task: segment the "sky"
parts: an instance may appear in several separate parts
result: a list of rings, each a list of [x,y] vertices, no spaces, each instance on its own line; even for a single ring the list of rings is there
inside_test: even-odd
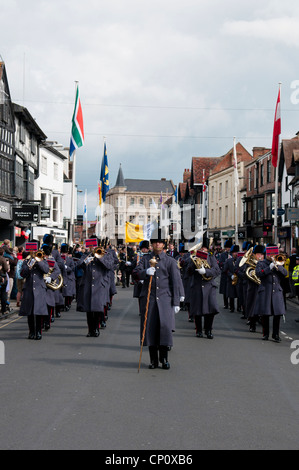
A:
[[[85,189],[88,196],[88,219],[94,221],[97,203],[97,189],[105,139],[107,148],[110,188],[114,186],[121,163],[125,178],[150,179],[171,179],[175,185],[182,181],[184,169],[191,168],[192,157],[215,157],[223,155],[232,148],[234,136],[251,154],[254,146],[271,148],[274,116],[279,84],[281,82],[281,95],[282,139],[294,137],[299,129],[299,2],[295,0],[253,0],[247,2],[236,0],[87,0],[8,0],[0,0],[1,21],[0,36],[0,54],[5,62],[12,101],[26,107],[48,138],[65,146],[69,146],[76,82],[78,82],[83,112],[85,143],[76,153],[76,181],[79,190],[78,213],[83,213]]]

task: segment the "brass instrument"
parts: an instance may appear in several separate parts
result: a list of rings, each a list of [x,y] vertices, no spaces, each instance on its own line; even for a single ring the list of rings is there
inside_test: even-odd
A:
[[[276,269],[278,269],[278,266],[283,266],[285,263],[287,258],[286,255],[282,254],[277,254],[271,258],[274,264]]]
[[[249,265],[246,269],[246,276],[252,281],[257,284],[261,284],[261,280],[257,277],[255,270],[258,261],[253,257],[253,247],[251,247],[245,254],[240,262],[239,266],[243,266],[245,263]]]
[[[233,276],[232,282],[232,286],[235,286],[238,282],[238,276],[235,274],[233,274],[234,278]]]
[[[43,250],[38,250],[34,253],[33,253],[27,257],[28,261],[28,266],[30,270],[32,269],[35,264],[43,259],[44,259],[44,254]]]
[[[61,288],[63,284],[63,278],[61,274],[56,278],[58,279],[53,280],[49,283],[46,283],[46,286],[50,288],[52,290],[57,290]],[[54,269],[55,268],[50,268],[48,274],[44,274],[43,276],[44,280],[49,276],[50,276]]]
[[[207,261],[203,259],[196,256],[197,251],[201,249],[202,245],[202,243],[200,243],[196,245],[189,250],[190,254],[190,258],[191,258],[196,267],[196,269],[199,269],[203,267],[207,269],[211,269],[211,268]],[[204,280],[208,281],[212,279],[212,275],[211,277],[209,277],[204,274],[202,276]]]
[[[107,252],[104,247],[100,246],[97,246],[92,252],[84,261],[87,266],[92,260],[93,262],[94,258],[101,259]]]

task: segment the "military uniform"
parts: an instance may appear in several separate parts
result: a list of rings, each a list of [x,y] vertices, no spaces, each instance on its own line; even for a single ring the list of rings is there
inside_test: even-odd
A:
[[[267,258],[263,261],[258,262],[255,270],[257,276],[261,279],[261,284],[258,289],[257,296],[257,300],[255,306],[255,315],[262,315],[263,331],[263,339],[266,340],[269,338],[269,320],[270,316],[273,316],[273,328],[272,337],[276,342],[280,342],[279,331],[280,319],[285,313],[285,305],[283,295],[283,290],[281,286],[281,280],[286,276],[287,272],[283,266],[275,266],[273,262],[269,257],[270,250],[266,246],[266,254]]]
[[[173,344],[174,314],[174,306],[179,310],[180,300],[180,295],[183,291],[183,287],[178,267],[175,260],[162,251],[159,255],[152,252],[142,257],[140,262],[134,270],[134,274],[139,281],[143,280],[140,296],[141,325],[140,334],[142,339],[150,277],[148,269],[150,268],[150,261],[154,256],[157,262],[154,274],[152,276],[152,284],[150,294],[144,345],[149,346],[151,364],[151,368],[158,367],[158,350],[160,354],[159,359],[165,369],[169,368],[168,357],[168,350]],[[151,240],[152,244],[155,241]]]
[[[43,275],[49,273],[49,266],[46,260],[42,259],[41,261],[36,261],[32,268],[29,267],[29,260],[24,260],[21,271],[21,275],[26,281],[23,288],[23,295],[19,315],[28,317],[29,335],[28,339],[42,339],[42,334],[41,330],[42,326],[42,320],[43,316],[47,316],[48,312],[46,296],[46,286]]]
[[[202,316],[204,319],[204,329],[205,333],[209,339],[213,339],[212,330],[214,315],[219,313],[219,309],[217,299],[217,286],[215,279],[219,276],[221,272],[216,259],[212,254],[205,253],[207,254],[207,262],[210,268],[205,268],[205,272],[201,274],[192,260],[190,258],[188,265],[188,273],[192,278],[190,288],[190,313],[195,320],[196,334],[198,337],[202,337]]]
[[[86,312],[87,316],[88,332],[87,336],[99,336],[100,332],[99,330],[100,322],[104,317],[104,311],[106,306],[110,299],[110,272],[113,267],[114,263],[112,256],[108,253],[106,253],[101,258],[85,256],[79,260],[77,266],[82,267],[84,272],[80,288],[81,292],[80,301],[77,305],[77,310]]]

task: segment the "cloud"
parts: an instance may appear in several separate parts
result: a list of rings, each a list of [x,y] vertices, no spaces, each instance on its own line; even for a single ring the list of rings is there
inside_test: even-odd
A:
[[[298,48],[299,46],[299,38],[298,17],[276,17],[278,18],[262,19],[258,19],[251,21],[244,20],[238,21],[228,21],[224,23],[222,30],[223,34],[228,34],[233,36],[248,37],[252,39],[261,39],[273,42],[276,44],[285,45]]]

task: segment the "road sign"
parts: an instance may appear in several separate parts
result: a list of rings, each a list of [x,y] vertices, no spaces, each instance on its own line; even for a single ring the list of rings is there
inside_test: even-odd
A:
[[[295,208],[289,207],[291,208],[287,208],[287,219],[290,220],[299,220],[299,208]]]
[[[284,215],[285,214],[285,210],[281,208],[277,208],[277,215],[280,216]],[[272,214],[275,214],[275,209],[273,209],[272,212]]]

